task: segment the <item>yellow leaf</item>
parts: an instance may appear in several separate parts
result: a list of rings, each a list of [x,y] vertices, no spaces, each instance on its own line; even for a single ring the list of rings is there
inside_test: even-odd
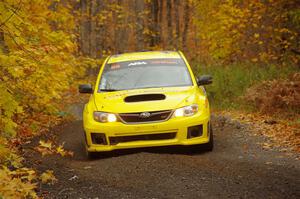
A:
[[[255,38],[259,38],[260,34],[259,33],[255,33],[254,36]]]
[[[48,154],[53,154],[53,151],[47,148],[39,147],[34,148],[43,155],[41,156],[50,155]]]
[[[40,177],[40,181],[41,179],[42,183],[46,183],[51,184],[55,183],[57,180],[54,175],[52,170],[46,170]]]
[[[52,147],[52,143],[49,141],[46,142],[42,140],[39,141],[40,146],[46,148],[51,149]]]
[[[62,156],[65,156],[66,154],[65,150],[64,150],[62,145],[60,145],[60,146],[56,148],[56,152]]]

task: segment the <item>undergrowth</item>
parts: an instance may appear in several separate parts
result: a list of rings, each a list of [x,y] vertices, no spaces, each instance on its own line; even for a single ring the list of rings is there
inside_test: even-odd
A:
[[[247,89],[253,86],[258,85],[267,80],[281,79],[285,79],[292,74],[300,70],[295,66],[287,66],[265,65],[256,65],[250,64],[243,63],[245,64],[236,64],[224,66],[204,66],[198,65],[196,68],[197,73],[199,76],[203,74],[209,74],[213,76],[213,84],[206,87],[211,103],[213,109],[219,110],[223,110],[242,109],[246,111],[258,111],[257,107],[253,104],[243,98],[246,93]],[[261,95],[258,92],[257,95]]]

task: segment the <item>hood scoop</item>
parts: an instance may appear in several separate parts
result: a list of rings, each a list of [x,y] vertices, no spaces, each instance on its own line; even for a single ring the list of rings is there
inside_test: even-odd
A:
[[[138,95],[134,95],[125,97],[124,100],[124,101],[128,103],[133,102],[151,101],[163,100],[167,97],[163,94],[140,94]]]

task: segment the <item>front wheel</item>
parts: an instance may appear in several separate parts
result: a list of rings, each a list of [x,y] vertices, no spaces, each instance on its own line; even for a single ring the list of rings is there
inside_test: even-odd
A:
[[[99,152],[92,152],[88,151],[86,144],[86,143],[87,142],[83,143],[83,145],[87,159],[92,160],[99,158]]]
[[[209,135],[210,139],[208,143],[202,145],[204,151],[213,151],[214,145],[213,132],[212,127],[213,126],[209,125]]]
[[[99,153],[97,152],[92,152],[86,151],[87,157],[89,160],[93,160],[98,158],[99,157]]]
[[[85,149],[85,153],[87,157],[89,160],[93,160],[99,158],[99,152],[91,152],[87,150],[87,139],[85,131],[84,133],[84,139],[83,146]]]
[[[193,153],[197,153],[203,151],[213,151],[214,144],[213,133],[212,127],[210,123],[209,125],[208,131],[209,133],[209,142],[204,144],[200,144],[191,146],[190,149],[191,147],[191,152]]]

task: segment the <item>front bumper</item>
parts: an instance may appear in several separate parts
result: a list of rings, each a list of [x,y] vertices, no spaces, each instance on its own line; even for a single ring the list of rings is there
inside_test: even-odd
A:
[[[93,120],[84,120],[84,126],[87,150],[91,152],[111,151],[117,149],[135,148],[146,147],[164,146],[175,145],[187,145],[204,144],[209,142],[208,126],[209,120],[209,114],[204,115],[199,113],[195,115],[190,117],[174,118],[170,118],[169,120],[155,123],[155,122],[143,124],[125,124],[121,122],[107,123],[100,123]],[[113,143],[111,142],[111,138],[115,138],[127,136],[131,136],[135,137],[139,135],[146,135],[140,137],[146,137],[155,134],[167,134],[170,133],[176,133],[175,136],[170,139],[168,138],[149,140],[127,140],[123,142]],[[104,134],[106,140],[106,144],[96,144],[92,142],[92,133],[100,133]],[[201,135],[196,137],[188,138],[188,128],[195,126],[201,126],[202,130]]]

